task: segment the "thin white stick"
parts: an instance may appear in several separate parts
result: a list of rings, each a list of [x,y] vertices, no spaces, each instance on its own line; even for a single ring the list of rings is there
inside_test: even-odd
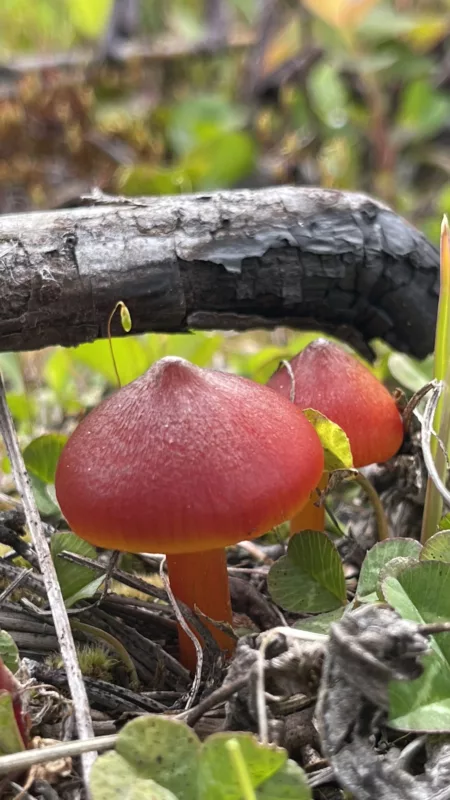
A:
[[[16,772],[22,772],[37,764],[49,762],[63,758],[70,757],[75,757],[84,753],[94,750],[102,752],[111,749],[115,746],[119,734],[110,734],[80,741],[72,741],[62,742],[57,744],[24,751],[0,757],[0,775],[4,775]]]
[[[30,481],[20,449],[12,418],[7,403],[3,377],[0,371],[0,433],[2,434],[10,461],[16,486],[21,497],[27,525],[29,529],[38,560],[50,607],[71,694],[78,735],[81,741],[94,737],[89,703],[78,660],[69,620],[49,547],[35,501]],[[88,782],[90,770],[97,756],[96,751],[85,753],[82,757],[83,776],[86,790],[89,796]]]
[[[166,558],[164,555],[160,565],[160,569],[159,573],[169,600],[175,614],[177,620],[180,626],[193,643],[197,657],[195,674],[193,683],[187,699],[184,711],[188,711],[192,707],[194,703],[200,688],[203,665],[203,650],[198,639],[188,625],[182,614],[175,597],[171,589],[170,582],[168,577],[164,570],[166,563]]]
[[[266,648],[270,640],[268,639],[262,641],[257,654],[257,660],[255,665],[256,675],[256,703],[258,727],[258,731],[260,742],[264,745],[269,744],[269,735],[268,720],[265,689],[265,654]]]
[[[425,463],[429,476],[446,504],[450,506],[450,493],[445,485],[442,481],[436,468],[433,455],[431,449],[431,444],[432,434],[436,435],[433,430],[433,421],[437,406],[444,387],[444,382],[441,381],[436,383],[432,393],[427,402],[423,415],[421,435],[422,450]],[[448,458],[445,448],[442,442],[438,439],[439,446],[443,447],[446,459]]]

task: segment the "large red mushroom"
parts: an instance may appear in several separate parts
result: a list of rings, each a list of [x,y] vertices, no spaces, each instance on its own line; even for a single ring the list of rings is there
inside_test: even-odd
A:
[[[99,547],[132,552],[161,552],[167,554],[168,573],[173,593],[192,609],[196,606],[209,618],[232,623],[224,547],[259,535],[295,515],[308,499],[323,471],[323,451],[315,430],[296,407],[271,389],[234,375],[197,367],[182,359],[169,356],[154,364],[149,371],[111,396],[85,417],[66,443],[56,471],[56,493],[63,513],[76,534]],[[195,663],[195,651],[185,634],[180,635],[180,660],[191,669]],[[222,648],[232,650],[232,639],[213,627],[211,631]]]
[[[311,343],[291,360],[289,369],[282,364],[266,384],[286,397],[292,397],[294,404],[304,410],[308,408],[315,409],[342,428],[349,440],[355,468],[360,468],[376,462],[383,462],[395,455],[403,441],[403,423],[395,401],[386,388],[361,362],[336,344],[321,337]],[[316,495],[291,521],[291,528],[293,532],[310,528],[324,530],[324,507],[318,505]],[[326,484],[326,474],[316,488],[324,488]]]

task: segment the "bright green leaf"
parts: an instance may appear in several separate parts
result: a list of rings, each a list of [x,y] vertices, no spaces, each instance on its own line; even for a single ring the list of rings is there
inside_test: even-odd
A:
[[[173,334],[166,337],[164,343],[161,345],[162,349],[161,357],[170,355],[184,358],[201,367],[206,367],[210,366],[214,355],[223,343],[223,336],[219,334],[212,335],[199,331],[186,334]]]
[[[127,196],[146,195],[165,195],[191,191],[193,179],[196,173],[191,164],[181,165],[177,164],[170,167],[160,166],[144,163],[137,163],[129,166],[118,168],[116,177],[118,186],[122,194]]]
[[[129,787],[126,796],[126,800],[180,800],[171,791],[161,786],[152,780],[148,779],[135,779],[131,787]]]
[[[403,11],[399,14],[395,8],[389,4],[381,3],[374,8],[369,16],[364,20],[359,28],[358,33],[371,42],[382,42],[383,44],[393,38],[397,40],[402,34],[406,34],[413,30],[416,24],[416,16]]]
[[[23,394],[25,391],[25,386],[20,359],[19,353],[0,353],[0,369],[4,378],[7,390],[17,394]]]
[[[417,392],[433,378],[429,371],[426,371],[422,363],[404,354],[394,352],[388,356],[388,368],[393,378],[403,387],[413,392]]]
[[[66,0],[67,10],[70,18],[74,26],[82,36],[93,39],[98,38],[105,28],[109,16],[112,8],[113,0]]]
[[[2,472],[5,474],[11,474],[11,465],[8,456],[5,455],[4,457],[0,459],[0,473]]]
[[[96,550],[92,545],[70,532],[59,532],[52,535],[51,542],[51,552],[63,596],[65,600],[71,599],[71,604],[75,603],[73,596],[90,585],[93,581],[93,577],[96,573],[88,567],[73,563],[67,560],[60,558],[59,554],[65,550],[92,559],[96,559]],[[104,576],[101,576],[95,579],[99,586],[103,580]],[[77,596],[77,600],[83,598]]]
[[[333,610],[346,604],[346,590],[344,574],[340,557],[336,549],[326,534],[316,531],[303,531],[292,537],[289,543],[287,555],[282,557],[271,567],[268,577],[268,587],[273,600],[282,607],[290,611],[315,613]]]
[[[239,743],[253,788],[257,788],[280,770],[285,763],[287,758],[286,751],[280,748],[260,744],[253,735],[245,733],[218,733],[208,737],[202,748],[199,769],[198,800],[242,800],[242,790],[225,743],[231,738],[236,739]]]
[[[294,623],[293,627],[300,630],[303,630],[328,635],[331,624],[339,621],[342,617],[346,609],[344,607],[340,607],[332,611],[326,612],[301,619]]]
[[[18,393],[8,392],[6,396],[9,409],[14,419],[17,423],[30,423],[36,415],[36,402],[34,398],[28,394],[24,393]]]
[[[404,556],[400,556],[390,560],[381,567],[379,574],[377,585],[376,597],[371,601],[373,602],[380,601],[378,600],[384,601],[383,587],[386,579],[391,578],[395,578],[404,572],[407,568],[415,566],[418,562],[417,558]],[[366,598],[364,602],[368,602]]]
[[[20,751],[25,749],[21,734],[18,728],[14,713],[12,697],[10,692],[0,691],[0,755],[6,755]]]
[[[415,540],[407,538],[394,538],[377,543],[371,548],[365,557],[362,565],[358,583],[357,597],[360,602],[374,602],[378,599],[376,591],[381,569],[390,561],[398,557],[411,557],[418,560],[420,556],[422,548],[419,542]]]
[[[231,739],[238,742],[250,781],[258,800],[310,800],[311,796],[304,773],[296,763],[287,760],[286,750],[270,745],[261,745],[253,734],[236,732],[213,734],[201,745],[197,736],[186,724],[174,719],[148,715],[128,723],[119,734],[115,752],[100,756],[92,769],[91,786],[93,800],[120,800],[124,797],[140,800],[212,800],[243,800],[235,765],[227,745]]]
[[[306,409],[303,413],[314,427],[324,449],[325,461],[325,470],[331,472],[340,469],[349,469],[353,468],[353,460],[348,438],[344,431],[335,423],[330,421],[326,416],[313,409]]]
[[[83,586],[76,592],[68,596],[65,600],[66,608],[70,608],[78,602],[82,600],[88,600],[94,597],[94,596],[99,590],[106,576],[102,574]],[[76,567],[80,565],[72,565]]]
[[[90,785],[92,800],[141,800],[178,800],[177,796],[167,789],[160,786],[152,780],[137,777],[136,772],[122,756],[115,752],[110,752],[97,759],[91,771]]]
[[[111,341],[122,385],[126,385],[144,373],[150,365],[150,361],[144,345],[137,337],[127,337],[125,338],[113,338]],[[79,346],[71,351],[74,361],[83,364],[104,377],[113,386],[117,386],[117,380],[112,359],[108,340],[97,340],[97,341]]]
[[[76,372],[71,354],[69,350],[64,348],[55,348],[51,353],[44,366],[42,373],[45,381],[54,394],[55,398],[65,411],[69,413],[76,413],[83,408],[77,395],[77,387],[75,378]]]
[[[53,487],[41,480],[30,471],[30,478],[33,492],[39,512],[44,517],[49,517],[60,516],[60,511],[59,507],[53,498],[50,496],[49,491]]]
[[[310,101],[315,111],[324,123],[330,128],[337,129],[344,127],[348,120],[348,97],[345,85],[336,68],[330,61],[324,60],[310,70],[308,80]]]
[[[35,439],[24,449],[23,454],[24,460],[28,471],[32,473],[41,481],[48,484],[54,484],[56,468],[63,448],[67,440],[67,436],[60,434],[45,434]]]
[[[390,710],[390,726],[404,730],[450,732],[450,633],[443,633],[430,637],[431,653],[423,657],[424,673],[419,679],[409,682],[391,682],[389,686]],[[409,566],[396,576],[387,577],[382,583],[383,598],[403,617],[421,624],[450,620],[450,593],[446,590],[450,582],[450,564],[434,561],[422,561],[413,566]]]
[[[201,145],[186,156],[187,164],[191,170],[193,164],[198,166],[198,172],[196,178],[192,173],[192,189],[200,191],[231,187],[238,181],[250,174],[255,165],[256,153],[256,146],[254,141],[248,133],[236,131],[222,134],[206,145]]]
[[[421,555],[421,560],[432,560],[450,563],[450,530],[443,530],[435,534],[425,543]]]
[[[444,531],[446,531],[450,530],[450,514],[447,514],[443,516],[439,522],[438,529],[439,532]]]
[[[450,99],[444,92],[440,92],[434,89],[430,81],[426,79],[420,79],[408,84],[404,91],[397,121],[398,127],[408,134],[409,138],[415,141],[420,141],[439,131],[450,115]]]
[[[256,796],[258,800],[312,800],[312,791],[309,787],[306,775],[297,763],[289,759],[276,773],[259,787],[256,792]]]
[[[0,630],[0,658],[8,669],[13,673],[14,673],[18,670],[20,662],[19,653],[17,646],[12,636],[6,631]]]
[[[229,103],[222,95],[202,94],[177,103],[172,107],[167,134],[172,147],[178,155],[185,155],[201,144],[206,144],[216,139],[220,134],[239,129],[245,125],[246,114],[244,110]]]
[[[195,733],[182,722],[166,719],[156,716],[147,716],[132,721],[120,731],[116,747],[117,752],[126,760],[138,778],[150,778],[171,791],[181,800],[197,800],[197,770],[200,747],[200,742]]]

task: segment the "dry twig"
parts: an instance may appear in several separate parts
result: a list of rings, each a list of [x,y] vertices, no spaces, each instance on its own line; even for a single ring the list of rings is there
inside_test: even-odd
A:
[[[78,733],[80,740],[90,739],[93,735],[89,704],[78,660],[69,620],[47,540],[45,535],[15,431],[13,421],[7,403],[3,379],[0,372],[0,428],[10,461],[18,492],[21,496],[26,520],[38,559],[41,572],[50,606],[71,693]],[[91,750],[82,757],[83,773],[87,793],[90,769],[96,757],[96,752]]]

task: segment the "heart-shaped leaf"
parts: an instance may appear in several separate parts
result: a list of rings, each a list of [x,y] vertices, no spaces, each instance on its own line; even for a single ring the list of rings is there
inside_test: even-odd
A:
[[[137,777],[136,772],[122,756],[115,752],[111,752],[104,755],[95,762],[91,772],[90,787],[93,800],[110,800],[124,798],[128,800],[178,800],[177,796],[151,779],[145,779]]]
[[[14,673],[18,670],[20,662],[19,653],[17,646],[12,636],[7,631],[0,630],[0,659],[9,670]]]
[[[415,540],[407,538],[394,538],[377,543],[370,550],[365,557],[362,565],[358,583],[357,598],[359,602],[376,602],[378,598],[376,590],[381,569],[391,560],[398,557],[411,557],[418,560],[422,549],[420,543]]]
[[[129,722],[119,733],[115,752],[100,756],[94,764],[91,775],[91,792],[93,800],[108,800],[128,797],[134,800],[233,800],[243,800],[242,773],[237,767],[230,745],[238,748],[247,777],[257,800],[312,800],[305,774],[297,764],[287,760],[287,753],[284,749],[269,745],[261,745],[253,734],[236,732],[213,734],[201,745],[197,736],[185,723],[159,716],[148,715]]]
[[[97,576],[92,569],[69,561],[59,557],[60,552],[66,551],[92,559],[96,559],[96,551],[94,547],[71,532],[60,532],[53,534],[51,540],[51,552],[58,578],[64,598],[71,605],[81,599],[87,599],[95,593],[103,581],[104,576]],[[88,585],[90,588],[87,595],[86,592]]]
[[[299,767],[297,763],[288,759],[278,772],[262,784],[256,791],[256,796],[258,800],[312,800],[312,792],[310,788],[304,771]]]
[[[44,434],[31,441],[23,451],[23,456],[27,470],[35,475],[38,479],[47,484],[54,484],[56,468],[63,448],[67,440],[67,436],[60,434]]]
[[[391,726],[403,730],[434,732],[450,732],[450,633],[440,633],[430,638],[431,653],[423,657],[424,673],[419,679],[409,682],[392,681],[389,686],[389,720]],[[381,585],[383,597],[402,617],[422,624],[450,620],[450,594],[447,588],[450,584],[450,564],[434,561],[422,561],[412,566],[408,566],[399,574],[385,578]]]
[[[287,555],[279,559],[271,568],[268,578],[268,587],[273,600],[282,607],[291,611],[316,613],[330,611],[346,604],[346,590],[344,574],[340,557],[336,549],[326,534],[316,531],[307,530],[293,536],[289,542]]]
[[[119,735],[116,747],[117,752],[125,759],[139,778],[151,779],[172,792],[180,800],[197,800],[197,773],[200,748],[200,741],[194,732],[183,723],[175,720],[169,720],[156,716],[147,716],[135,720],[123,728]]]
[[[450,530],[450,514],[445,514],[440,520],[438,526],[438,531],[445,531]]]
[[[202,749],[199,772],[199,789],[198,800],[242,800],[242,788],[225,744],[231,738],[229,733],[219,733],[208,737]],[[280,748],[260,744],[252,734],[240,733],[231,735],[239,744],[244,759],[251,785],[255,789],[276,773],[285,763],[287,759],[287,752]]]
[[[420,555],[420,560],[435,560],[450,563],[450,530],[443,530],[435,534],[427,540]]]

